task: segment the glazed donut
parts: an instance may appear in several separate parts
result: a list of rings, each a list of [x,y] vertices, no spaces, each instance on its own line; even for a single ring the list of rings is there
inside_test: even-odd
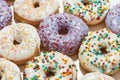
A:
[[[99,30],[94,32],[89,32],[88,36],[84,38],[84,39],[79,50],[79,58],[80,62],[83,67],[84,68],[89,71],[98,71],[108,74],[112,74],[116,72],[117,72],[120,67],[120,43],[119,45],[120,39],[120,35],[117,35],[111,32],[109,32],[105,29],[101,29],[103,30]]]
[[[59,5],[59,4],[58,0],[15,0],[14,5],[14,10],[16,19],[22,22],[25,22],[33,25],[38,26],[41,20],[46,17],[49,16],[49,15],[54,13],[57,12]]]
[[[68,14],[64,13],[60,13],[58,14],[52,15],[42,20],[40,25],[39,28],[38,33],[39,31],[39,35],[44,46],[47,50],[52,51],[58,51],[68,55],[71,55],[77,52],[79,48],[80,44],[80,43],[84,37],[88,32],[88,27],[82,20],[75,16]],[[66,33],[61,33],[61,32],[65,32]]]
[[[4,28],[5,26],[11,22],[12,18],[12,11],[10,7],[5,0],[0,0],[0,30]]]
[[[89,73],[82,77],[80,80],[116,80],[111,77],[107,75],[103,74],[99,72],[92,72],[94,73]]]
[[[16,63],[17,64],[22,64],[26,62],[26,60],[27,60],[34,56],[35,55],[39,52],[40,40],[39,36],[36,29],[32,26],[24,23],[15,23],[17,24],[10,25],[6,27],[0,31],[0,56],[1,56],[10,60]]]
[[[120,34],[120,4],[115,5],[114,8],[113,6],[111,10],[110,8],[110,11],[108,13],[105,21],[108,28],[113,32],[117,34]]]
[[[21,75],[20,70],[17,65],[5,59],[1,58],[0,59],[0,70],[1,80],[21,80],[20,77],[21,79],[20,75],[20,73]]]
[[[64,4],[63,2],[64,7],[64,11],[78,16],[79,17],[83,18],[84,21],[89,25],[94,25],[100,23],[105,17],[108,11],[109,7],[109,0],[63,0]]]
[[[23,80],[76,80],[76,67],[72,59],[69,57],[58,52],[52,52],[54,51],[50,52],[41,53],[41,55],[32,59],[31,61],[27,62],[26,67],[23,73]]]

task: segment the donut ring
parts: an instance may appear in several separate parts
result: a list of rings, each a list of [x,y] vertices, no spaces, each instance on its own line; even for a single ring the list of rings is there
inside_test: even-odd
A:
[[[40,45],[40,39],[36,29],[32,26],[24,23],[15,23],[17,24],[10,25],[6,27],[0,31],[0,56],[1,56],[15,62],[17,64],[21,64],[25,63],[25,61],[29,59],[35,55],[38,54]]]
[[[58,0],[15,0],[14,4],[14,8],[15,16],[17,19],[18,20],[22,22],[28,23],[33,25],[38,26],[41,20],[46,17],[49,16],[49,15],[54,13],[58,10],[59,4]]]
[[[10,7],[5,0],[0,0],[0,30],[4,28],[5,26],[11,22],[12,18],[12,11]]]
[[[3,80],[21,80],[20,77],[21,79],[20,74],[20,70],[17,65],[5,59],[1,58],[0,59],[0,74],[2,78],[0,79]]]
[[[58,14],[52,15],[42,20],[40,25],[39,28],[38,33],[39,31],[39,35],[44,46],[47,50],[52,51],[58,51],[68,55],[71,55],[77,52],[80,45],[80,43],[84,37],[85,36],[87,35],[88,31],[88,27],[82,20],[75,16],[68,14],[64,13],[60,13]],[[59,33],[61,32],[59,31],[64,31],[65,30],[68,32],[64,34]]]
[[[27,62],[25,70],[23,74],[23,79],[26,80],[76,80],[76,67],[72,59],[69,57],[58,52],[53,52],[53,51],[51,52],[41,53],[41,55],[32,59],[31,61]],[[53,73],[53,75],[48,75],[52,73]]]
[[[108,74],[112,74],[116,72],[117,72],[120,67],[120,45],[119,43],[120,39],[120,35],[117,35],[111,32],[109,32],[105,29],[103,29],[98,31],[92,32],[90,32],[86,38],[85,36],[85,39],[83,41],[79,50],[79,58],[80,62],[83,67],[84,68],[89,71],[98,71]]]
[[[115,5],[114,8],[113,6],[111,10],[110,8],[110,11],[108,13],[105,21],[108,28],[113,32],[117,34],[120,34],[120,4]]]
[[[107,0],[62,0],[64,1],[63,5],[64,3],[64,8],[65,12],[66,12],[76,15],[81,18],[83,18],[84,21],[89,25],[94,25],[100,23],[105,17],[108,11],[109,7],[109,2],[111,1]],[[86,2],[86,6],[85,4]]]
[[[80,80],[116,80],[111,77],[107,75],[103,74],[99,72],[92,72],[94,73],[89,73],[82,77]]]

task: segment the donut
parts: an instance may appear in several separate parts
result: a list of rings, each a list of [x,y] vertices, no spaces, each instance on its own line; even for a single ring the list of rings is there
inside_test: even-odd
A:
[[[41,53],[41,55],[32,59],[32,60],[27,62],[26,65],[25,69],[23,73],[23,80],[76,80],[76,67],[72,59],[69,57],[58,52],[53,51],[51,52],[47,52]]]
[[[66,12],[77,16],[81,18],[89,25],[94,25],[100,23],[105,17],[108,11],[109,7],[109,5],[110,1],[108,0],[63,0],[64,10]]]
[[[21,80],[21,78],[20,73],[21,75],[20,70],[17,65],[3,58],[0,58],[0,70],[1,80]]]
[[[34,25],[35,26],[39,26],[40,21],[44,18],[50,15],[51,14],[56,13],[58,9],[59,5],[59,4],[58,0],[15,0],[14,5],[14,11],[16,19],[22,22],[28,23]]]
[[[93,73],[89,73],[82,77],[80,80],[115,80],[115,79],[107,75],[103,74],[99,72],[91,72]]]
[[[10,7],[5,0],[0,0],[0,31],[2,29],[11,22],[12,18],[12,11]]]
[[[77,52],[79,48],[81,42],[85,35],[86,36],[88,32],[88,27],[82,20],[75,16],[65,13],[58,13],[60,14],[55,14],[48,17],[42,20],[38,30],[39,35],[44,46],[48,51],[56,51],[61,52],[68,55],[71,55]]]
[[[115,5],[113,8],[112,6],[112,10],[111,8],[107,15],[105,21],[107,26],[113,33],[120,34],[120,4]]]
[[[109,74],[113,74],[118,71],[118,70],[120,67],[120,42],[119,44],[120,40],[120,35],[117,35],[113,33],[106,30],[106,29],[102,29],[94,32],[89,32],[88,36],[84,38],[84,39],[79,50],[79,57],[80,63],[83,67],[85,69],[89,71],[99,71],[103,73]]]
[[[15,23],[17,24],[10,25],[6,27],[0,31],[0,56],[1,56],[16,63],[17,64],[22,64],[26,62],[26,60],[27,60],[33,57],[33,56],[38,54],[40,45],[40,39],[37,31],[36,28],[35,28],[32,26],[28,24],[22,23]]]

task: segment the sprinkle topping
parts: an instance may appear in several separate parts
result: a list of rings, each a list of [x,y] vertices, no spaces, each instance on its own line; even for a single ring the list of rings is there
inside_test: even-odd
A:
[[[45,80],[43,79],[50,80],[75,80],[76,78],[76,67],[73,61],[69,57],[62,54],[58,52],[47,52],[45,53],[41,53],[41,56],[36,57],[32,60],[28,62],[27,62],[25,70],[23,75],[24,79],[25,80]],[[30,72],[33,74],[28,73]],[[59,58],[60,57],[62,58]]]
[[[94,71],[99,70],[104,73],[111,73],[111,74],[115,72],[119,69],[119,65],[118,64],[120,63],[120,59],[119,61],[120,57],[119,53],[120,47],[119,48],[120,44],[117,43],[120,41],[120,38],[116,34],[109,32],[105,29],[101,29],[101,30],[93,32],[89,32],[88,36],[86,37],[85,38],[83,41],[79,51],[80,51],[79,54],[79,58],[81,62],[85,62],[83,63],[85,64],[90,67],[87,67],[91,69]]]

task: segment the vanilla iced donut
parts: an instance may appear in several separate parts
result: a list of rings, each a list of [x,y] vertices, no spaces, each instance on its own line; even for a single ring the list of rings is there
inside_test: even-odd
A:
[[[79,50],[79,58],[80,62],[83,67],[84,68],[89,71],[98,71],[108,74],[112,74],[118,71],[120,67],[120,42],[119,44],[120,40],[120,35],[117,35],[111,32],[109,32],[105,29],[103,29],[93,32],[89,32],[88,36],[84,38],[84,39]]]
[[[108,11],[109,7],[109,5],[110,1],[108,0],[63,0],[64,4],[63,2],[64,6],[64,11],[78,16],[82,18],[84,18],[82,19],[86,21],[85,22],[89,25],[94,25],[100,23],[105,17]]]
[[[89,73],[82,77],[80,80],[115,80],[115,79],[107,75],[103,74],[99,72],[92,72],[94,73]]]
[[[39,52],[40,40],[39,36],[36,29],[32,26],[24,23],[15,23],[17,24],[10,25],[6,27],[0,31],[0,56],[1,56],[15,62],[15,63],[20,64],[25,63],[25,61],[29,59],[35,55]]]
[[[72,59],[69,57],[58,52],[44,52],[46,53],[41,53],[41,55],[32,59],[31,61],[27,62],[26,67],[23,73],[23,79],[26,80],[76,80],[76,67]]]
[[[20,74],[20,70],[17,65],[5,59],[1,58],[0,59],[0,70],[1,80],[21,80]]]
[[[15,0],[14,4],[14,8],[15,16],[19,21],[28,23],[33,25],[38,26],[41,20],[46,17],[49,16],[49,15],[54,13],[58,10],[59,4],[58,0]]]

